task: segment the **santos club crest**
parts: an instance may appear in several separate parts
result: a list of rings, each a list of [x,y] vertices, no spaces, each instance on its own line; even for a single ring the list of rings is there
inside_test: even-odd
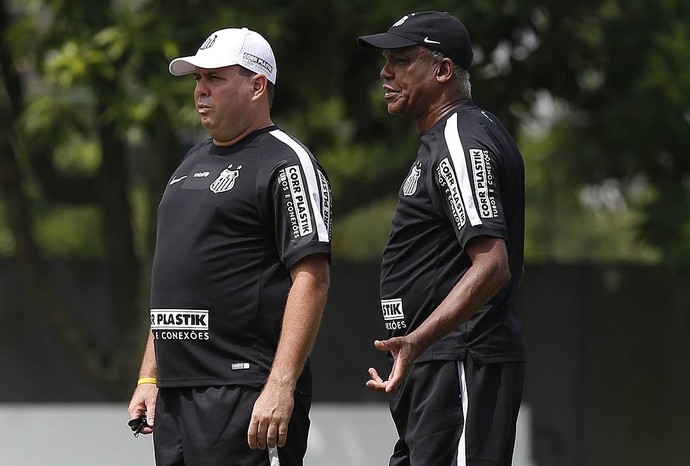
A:
[[[416,193],[421,173],[422,165],[420,161],[416,161],[404,183],[403,188],[403,192],[404,196],[411,196]]]
[[[228,168],[224,169],[218,177],[210,186],[210,190],[215,193],[219,193],[229,191],[234,187],[235,181],[239,175],[239,171],[242,167],[240,164],[236,169],[232,169],[233,165],[231,163]]]

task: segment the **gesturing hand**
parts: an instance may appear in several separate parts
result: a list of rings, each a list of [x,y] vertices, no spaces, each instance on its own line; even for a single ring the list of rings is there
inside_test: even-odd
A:
[[[387,380],[383,380],[375,368],[369,368],[368,372],[371,378],[366,384],[367,387],[381,392],[390,393],[394,392],[404,381],[408,374],[413,363],[417,356],[414,347],[409,338],[405,337],[395,337],[390,339],[381,341],[377,339],[373,344],[378,350],[385,351],[389,351],[393,357],[393,365]]]

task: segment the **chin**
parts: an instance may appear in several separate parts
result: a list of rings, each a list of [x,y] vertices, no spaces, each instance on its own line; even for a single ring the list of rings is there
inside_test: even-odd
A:
[[[405,116],[401,110],[394,105],[392,104],[391,104],[387,106],[387,109],[388,113],[392,115],[404,117]]]

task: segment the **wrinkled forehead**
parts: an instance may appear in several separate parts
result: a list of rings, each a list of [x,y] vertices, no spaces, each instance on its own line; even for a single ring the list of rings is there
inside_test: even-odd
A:
[[[432,51],[420,45],[415,45],[407,47],[391,49],[383,49],[382,54],[386,60],[398,59],[402,59],[410,61],[427,61],[431,60],[434,61]]]
[[[391,49],[382,49],[382,53],[384,57],[397,57],[397,56],[409,58],[415,58],[424,54],[427,49],[418,45],[413,46]]]

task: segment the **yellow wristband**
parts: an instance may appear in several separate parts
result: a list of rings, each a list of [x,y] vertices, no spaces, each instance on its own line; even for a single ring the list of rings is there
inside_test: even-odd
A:
[[[155,378],[139,378],[137,382],[137,387],[138,385],[147,384],[157,384],[157,379]]]

